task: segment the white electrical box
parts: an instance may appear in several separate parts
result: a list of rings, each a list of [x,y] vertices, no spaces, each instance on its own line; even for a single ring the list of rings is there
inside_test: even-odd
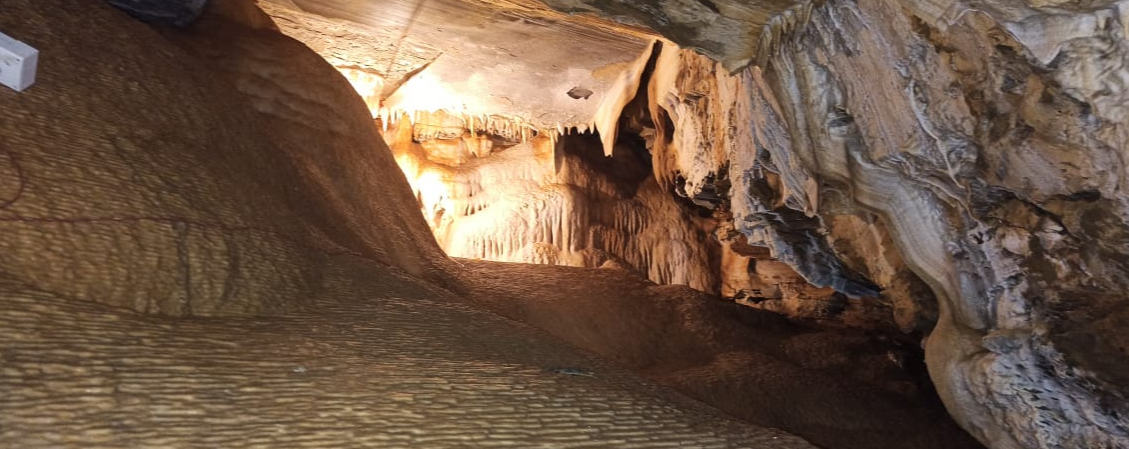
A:
[[[0,83],[17,91],[22,91],[34,83],[36,75],[38,55],[38,51],[27,44],[0,33]]]

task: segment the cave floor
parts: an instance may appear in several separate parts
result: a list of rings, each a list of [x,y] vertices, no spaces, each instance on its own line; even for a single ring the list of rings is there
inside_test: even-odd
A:
[[[978,448],[902,370],[889,367],[898,357],[865,333],[804,328],[764,313],[718,301],[684,287],[656,286],[622,271],[462,261],[462,276],[453,288],[471,302],[445,289],[342,255],[325,265],[320,292],[302,311],[276,316],[228,318],[162,318],[60,297],[0,278],[0,447],[671,447],[812,448],[791,432],[827,448]]]
[[[54,296],[0,278],[0,448],[67,447],[587,447],[726,447],[811,448],[797,437],[727,418],[706,406],[644,382],[628,372],[552,339],[542,332],[470,306],[450,294],[415,280],[356,262],[338,261],[324,275],[324,294],[304,312],[272,317],[171,319],[136,314]]]
[[[627,367],[651,381],[704,401],[731,415],[762,426],[778,428],[800,436],[821,447],[839,449],[950,449],[983,447],[948,416],[927,377],[919,342],[894,330],[857,330],[791,322],[773,313],[752,309],[680,286],[659,286],[622,270],[515,264],[460,259],[467,297],[487,309],[544,330],[561,339]]]

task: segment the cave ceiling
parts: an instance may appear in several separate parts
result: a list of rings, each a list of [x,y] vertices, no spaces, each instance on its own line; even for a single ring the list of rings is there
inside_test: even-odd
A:
[[[746,65],[755,55],[759,31],[776,16],[794,3],[790,1],[733,2],[702,0],[651,2],[583,0],[497,0],[475,1],[443,0],[402,0],[377,2],[362,0],[264,0],[259,3],[285,33],[305,43],[341,70],[367,100],[375,117],[442,110],[480,119],[505,118],[533,130],[575,128],[590,129],[602,106],[633,96],[641,67],[654,40],[666,38],[711,57],[732,69]]]
[[[313,47],[358,85],[358,78],[369,75],[376,79],[368,102],[376,113],[380,101],[391,113],[441,110],[473,116],[496,115],[514,119],[536,129],[583,125],[591,120],[604,97],[620,77],[649,46],[652,38],[641,33],[623,34],[543,9],[498,8],[489,4],[444,0],[378,2],[330,0],[296,0],[262,4],[283,31]]]

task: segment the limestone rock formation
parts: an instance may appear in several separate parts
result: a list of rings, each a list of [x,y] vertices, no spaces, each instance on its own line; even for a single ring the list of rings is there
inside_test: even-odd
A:
[[[930,371],[953,416],[985,443],[997,448],[1118,447],[1129,445],[1129,406],[1124,373],[1129,372],[1124,338],[1108,326],[1129,314],[1126,296],[1129,211],[1126,207],[1125,122],[1116,80],[1125,73],[1124,9],[1116,4],[1067,15],[1028,9],[1021,19],[986,7],[977,13],[953,4],[941,17],[924,4],[905,12],[884,2],[862,2],[814,10],[810,25],[783,42],[767,69],[794,131],[791,149],[812,172],[831,178],[839,166],[851,174],[842,181],[859,204],[882,215],[907,263],[933,287],[940,304],[940,318],[926,345]],[[1043,30],[1037,39],[1012,21]],[[834,153],[846,164],[838,165],[822,155]],[[843,35],[858,38],[837,44]]]
[[[602,15],[620,23],[642,26],[656,31],[687,48],[693,49],[722,62],[727,69],[735,70],[751,62],[756,55],[761,36],[755,32],[781,22],[783,14],[791,14],[790,10],[794,5],[794,0],[757,0],[753,1],[723,0],[668,1],[662,2],[607,0],[546,0],[546,4],[555,9],[572,14],[588,13]]]
[[[717,278],[711,259],[717,248],[707,233],[712,219],[699,217],[658,186],[649,167],[649,157],[641,140],[616,144],[613,157],[604,157],[602,142],[593,134],[568,135],[557,138],[538,136],[523,143],[518,135],[505,139],[505,130],[476,129],[468,132],[461,118],[442,113],[417,115],[414,121],[400,119],[384,134],[400,166],[404,170],[441,247],[452,257],[599,268],[607,263],[632,269],[657,283],[689,285],[702,291],[717,291]]]
[[[921,291],[917,276],[935,293],[940,314],[925,347],[931,374],[950,411],[964,427],[993,448],[1129,447],[1129,407],[1125,387],[1129,364],[1124,335],[1114,331],[1129,311],[1125,294],[1129,265],[1126,151],[1124,100],[1127,11],[1121,2],[1089,2],[1084,5],[1040,2],[903,2],[861,0],[812,5],[806,13],[767,31],[756,66],[697,90],[674,89],[668,104],[657,104],[675,119],[675,132],[710,145],[678,145],[666,158],[668,172],[684,175],[689,192],[728,166],[735,225],[753,240],[764,240],[813,283],[841,286],[852,284],[852,270],[891,286],[902,282],[906,292]],[[886,251],[866,251],[853,239],[866,234]],[[796,225],[818,231],[807,239],[786,236]],[[674,79],[688,79],[696,64],[680,63],[690,68],[671,69]],[[910,298],[903,309],[922,300]]]
[[[369,202],[369,196],[411,197],[405,181],[368,118],[366,106],[317,55],[273,31],[247,32],[238,24],[218,20],[197,24],[191,43],[174,35],[162,36],[156,30],[100,3],[82,17],[66,13],[67,4],[33,6],[18,5],[25,13],[0,16],[2,29],[54,56],[42,60],[39,90],[1,92],[6,107],[0,109],[0,255],[0,270],[39,289],[72,298],[102,302],[139,311],[172,315],[203,315],[283,311],[301,306],[318,277],[317,261],[331,254],[352,253],[438,281],[444,259],[412,202]],[[102,38],[86,21],[120,23],[119,31]],[[114,47],[115,59],[72,42],[79,39]],[[279,72],[283,60],[294,68]],[[300,95],[317,88],[316,98]],[[310,119],[340,115],[335,121]]]

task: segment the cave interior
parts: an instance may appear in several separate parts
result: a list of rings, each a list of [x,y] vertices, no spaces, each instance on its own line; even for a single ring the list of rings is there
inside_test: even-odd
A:
[[[1129,449],[1129,92],[1129,3],[1123,1],[989,0],[384,0],[7,0],[0,13],[0,79],[22,69],[21,83],[0,93],[0,447],[731,447],[857,449]]]

